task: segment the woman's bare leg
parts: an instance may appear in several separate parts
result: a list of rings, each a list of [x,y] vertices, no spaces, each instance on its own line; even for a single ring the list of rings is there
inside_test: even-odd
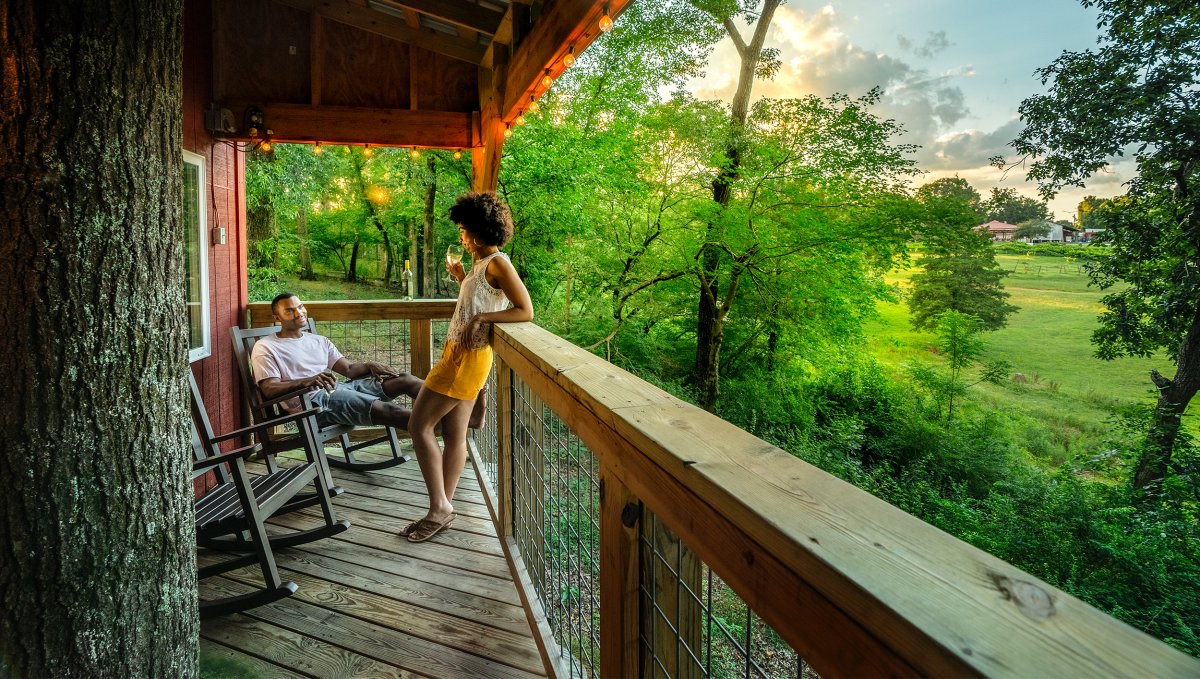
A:
[[[466,440],[469,420],[475,401],[458,401],[456,406],[441,420],[444,449],[442,464],[443,483],[446,496],[452,503],[458,482],[464,469],[468,453]]]
[[[446,492],[446,485],[444,477],[444,457],[436,438],[434,427],[446,414],[457,409],[463,402],[422,387],[415,400],[409,422],[409,430],[412,437],[413,445],[427,490],[429,498],[429,511],[424,518],[441,524],[454,512],[451,498]]]

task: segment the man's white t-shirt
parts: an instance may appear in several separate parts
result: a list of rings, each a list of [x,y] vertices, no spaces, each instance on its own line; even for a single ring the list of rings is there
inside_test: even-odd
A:
[[[343,356],[328,338],[304,331],[299,338],[283,338],[277,334],[267,335],[254,344],[251,355],[251,364],[256,384],[265,379],[274,377],[286,381],[309,378],[330,369]],[[284,403],[285,409],[293,412],[301,408],[300,400],[296,398]]]

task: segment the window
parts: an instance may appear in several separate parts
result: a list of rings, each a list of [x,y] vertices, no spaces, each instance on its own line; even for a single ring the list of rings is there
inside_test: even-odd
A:
[[[188,313],[189,345],[189,361],[195,361],[212,355],[209,326],[209,310],[206,211],[203,199],[205,183],[205,160],[203,156],[184,150],[183,155],[183,220],[185,251],[186,298]]]

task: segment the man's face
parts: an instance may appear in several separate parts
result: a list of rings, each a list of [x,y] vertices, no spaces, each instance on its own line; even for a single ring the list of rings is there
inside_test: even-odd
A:
[[[277,303],[273,310],[274,318],[280,323],[282,331],[295,331],[303,329],[307,323],[307,312],[303,304],[298,297],[292,296]]]

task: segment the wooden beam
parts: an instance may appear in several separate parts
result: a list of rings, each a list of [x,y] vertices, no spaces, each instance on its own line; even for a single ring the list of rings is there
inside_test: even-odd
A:
[[[418,319],[449,319],[452,315],[456,304],[455,300],[424,300],[406,301],[384,300],[352,300],[348,301],[306,301],[305,305],[312,317],[318,321],[408,320]],[[275,324],[269,302],[254,302],[247,305],[247,327],[267,327]]]
[[[610,6],[610,16],[616,17],[628,4],[630,0],[617,0],[607,3],[590,0],[560,0],[547,6],[524,38],[516,45],[506,75],[503,100],[499,113],[502,120],[511,122],[524,108],[531,97],[543,91],[540,81],[548,68],[553,78],[557,78],[565,68],[561,62],[569,46],[574,46],[577,56],[600,35],[598,23],[606,4]]]
[[[600,649],[601,677],[639,677],[639,629],[640,613],[638,523],[643,512],[637,498],[608,467],[601,465],[600,498],[600,633]],[[653,671],[644,676],[656,676]]]
[[[438,21],[467,29],[490,36],[494,35],[501,21],[502,12],[480,6],[459,2],[448,2],[436,0],[379,0],[380,2],[402,8],[407,8],[428,16]]]
[[[343,0],[273,0],[278,3],[317,14],[332,20],[402,42],[418,46],[424,49],[478,65],[482,60],[486,47],[429,29],[412,28],[404,19],[370,8],[363,1]]]
[[[412,110],[266,103],[254,102],[263,112],[273,141],[302,143],[359,144],[367,143],[380,146],[412,146],[431,148],[459,149],[469,147],[472,139],[472,114],[467,112],[418,111]],[[231,110],[235,120],[243,120],[245,109],[251,102],[218,102],[216,106]],[[224,138],[236,141],[255,141],[240,131]]]
[[[500,163],[504,141],[505,124],[498,115],[498,106],[503,97],[503,93],[497,90],[497,83],[501,81],[506,64],[500,62],[497,69],[480,69],[479,84],[481,107],[479,118],[481,145],[476,147],[472,154],[472,189],[476,191],[493,191],[497,188]]]

